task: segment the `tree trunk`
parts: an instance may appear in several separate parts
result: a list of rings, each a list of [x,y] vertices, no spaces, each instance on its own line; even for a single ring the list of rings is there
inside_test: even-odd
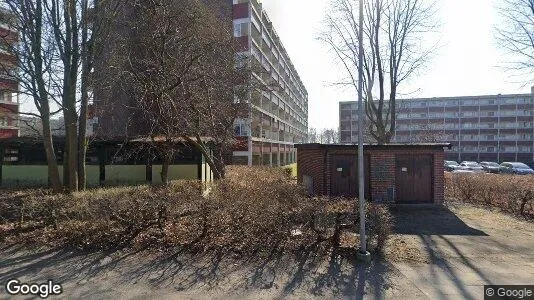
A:
[[[74,192],[78,190],[78,161],[77,132],[76,119],[73,115],[71,109],[66,109],[65,118],[66,122],[66,146],[68,154],[67,159],[67,178],[65,179],[66,183],[67,190],[70,192]]]
[[[69,173],[68,170],[68,148],[65,142],[63,151],[63,185],[66,189],[67,185]]]
[[[54,191],[58,192],[62,190],[58,166],[53,143],[50,125],[49,115],[42,117],[43,135],[43,141],[46,154],[48,169],[48,175],[50,186]]]
[[[86,166],[85,162],[86,160],[87,140],[86,136],[87,126],[87,111],[89,98],[87,86],[88,75],[89,70],[86,66],[82,66],[82,76],[81,81],[82,85],[81,90],[81,102],[80,113],[78,121],[78,147],[77,151],[78,155],[78,163],[77,167],[78,171],[78,188],[81,190],[85,190],[86,186]]]
[[[218,149],[210,152],[208,146],[207,148],[198,135],[197,140],[193,139],[186,135],[184,135],[183,138],[189,142],[203,154],[206,161],[212,170],[213,174],[215,180],[224,179],[225,177],[225,173],[224,169],[225,169],[224,161],[222,157],[224,154],[222,150]],[[214,153],[218,151],[219,159],[216,159]]]
[[[170,163],[170,159],[169,155],[165,154],[164,157],[162,165],[161,174],[160,172],[162,183],[164,184],[168,184],[168,172]]]

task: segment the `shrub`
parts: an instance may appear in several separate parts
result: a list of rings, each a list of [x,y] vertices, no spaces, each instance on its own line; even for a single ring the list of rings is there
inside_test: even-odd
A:
[[[446,174],[445,181],[445,196],[447,200],[455,200],[482,205],[498,207],[504,211],[529,218],[534,218],[534,177],[530,176],[483,174]]]
[[[228,246],[233,245],[240,250],[251,250],[265,246],[283,243],[288,237],[291,230],[306,222],[306,218],[310,214],[311,202],[304,194],[301,188],[290,181],[283,169],[257,167],[252,170],[245,168],[234,168],[233,175],[217,183],[209,197],[210,205],[217,208],[210,213],[208,235],[215,246]]]
[[[183,246],[192,251],[223,250],[250,253],[261,251],[300,249],[312,245],[337,246],[343,230],[354,231],[358,228],[357,199],[330,199],[323,197],[308,198],[301,187],[288,177],[283,168],[263,168],[231,167],[226,178],[214,184],[209,194],[203,193],[203,183],[195,181],[179,181],[163,186],[122,187],[92,190],[71,195],[59,195],[44,191],[35,191],[10,201],[9,212],[16,212],[16,217],[5,221],[9,226],[0,227],[0,233],[10,236],[12,241],[38,242],[44,240],[57,246],[66,245],[84,249],[106,249],[124,246],[145,247]],[[380,252],[391,230],[391,216],[385,206],[370,205],[367,211],[369,247]],[[13,222],[23,224],[27,227],[33,226],[29,233],[18,231],[14,234]],[[0,205],[0,215],[8,214],[8,210]]]
[[[379,204],[370,204],[367,211],[368,229],[369,227],[368,235],[369,239],[368,243],[370,246],[370,248],[377,252],[381,253],[384,249],[389,238],[393,230],[393,217],[387,206]]]

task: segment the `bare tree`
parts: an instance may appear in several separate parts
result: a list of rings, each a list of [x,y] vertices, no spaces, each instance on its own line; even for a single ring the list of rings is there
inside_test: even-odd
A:
[[[43,135],[49,168],[49,176],[52,186],[56,189],[60,188],[59,176],[50,128],[51,107],[58,107],[58,112],[63,112],[66,132],[66,138],[64,166],[64,184],[70,192],[85,187],[85,152],[87,147],[86,130],[87,107],[89,102],[91,85],[90,76],[93,69],[93,61],[105,40],[105,35],[109,22],[113,15],[110,11],[117,7],[120,1],[102,0],[4,0],[5,4],[13,16],[11,25],[19,33],[20,41],[13,49],[18,60],[16,65],[23,92],[32,96],[43,125]],[[104,8],[107,13],[102,15]]]
[[[43,127],[43,140],[48,166],[48,175],[51,187],[57,191],[61,190],[61,185],[50,125],[51,107],[50,103],[54,95],[51,87],[51,83],[55,70],[54,66],[55,46],[50,34],[52,30],[44,12],[45,0],[32,1],[26,0],[4,0],[6,11],[2,11],[2,19],[6,21],[7,25],[16,32],[15,36],[7,35],[1,37],[1,43],[9,48],[9,52],[14,54],[15,59],[12,64],[7,64],[0,65],[4,73],[10,73],[20,85],[20,92],[31,97],[36,108]]]
[[[337,129],[322,129],[319,135],[319,142],[323,144],[334,144],[339,143],[340,139],[339,134],[339,130]]]
[[[125,131],[129,138],[136,136],[145,136],[163,159],[161,175],[163,183],[167,181],[168,168],[174,153],[173,144],[178,140],[183,140],[197,148],[205,157],[213,172],[216,179],[224,177],[224,153],[233,141],[235,118],[246,116],[245,104],[243,99],[249,89],[249,80],[248,64],[235,54],[239,51],[233,37],[231,21],[219,14],[218,7],[194,0],[132,0],[128,2],[128,16],[123,18],[131,40],[124,42],[118,39],[113,51],[113,55],[107,60],[107,68],[112,77],[119,77],[123,91],[134,101],[121,105],[129,111],[128,118],[134,120],[128,124],[129,130]],[[210,142],[218,146],[215,152]]]
[[[434,12],[433,3],[421,0],[371,0],[365,2],[364,15],[364,36],[359,38],[358,21],[358,9],[357,0],[333,0],[329,11],[325,19],[325,29],[319,38],[328,45],[345,68],[348,78],[340,83],[358,88],[358,49],[359,39],[363,38],[364,48],[364,79],[365,111],[368,119],[369,133],[380,144],[388,143],[394,135],[396,124],[396,99],[399,86],[413,75],[427,62],[433,47],[425,48],[422,43],[422,36],[436,27],[432,19]]]
[[[317,129],[315,128],[310,127],[308,131],[307,142],[310,143],[318,143],[319,140],[318,137]]]
[[[87,146],[86,129],[87,109],[90,95],[90,75],[93,69],[94,59],[101,52],[102,44],[106,42],[106,34],[109,30],[109,25],[121,1],[103,0],[46,0],[45,7],[47,21],[50,25],[57,50],[56,52],[61,72],[57,73],[54,84],[60,88],[60,101],[56,101],[63,111],[66,133],[66,143],[65,147],[66,159],[64,160],[65,184],[69,191],[74,191],[85,188],[85,155]]]
[[[514,75],[523,77],[524,75],[530,83],[534,78],[532,76],[532,71],[534,68],[534,0],[501,0],[497,8],[501,19],[500,25],[496,27],[496,37],[499,44],[508,56],[506,66]]]

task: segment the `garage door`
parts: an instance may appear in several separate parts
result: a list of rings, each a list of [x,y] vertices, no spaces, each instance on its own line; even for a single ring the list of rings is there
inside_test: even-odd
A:
[[[358,181],[357,154],[351,155],[344,155],[335,154],[337,155],[332,155],[330,176],[330,195],[337,197],[358,197]],[[365,193],[366,198],[369,199],[369,157],[365,155],[364,162],[364,173],[366,178]]]
[[[433,203],[432,186],[432,157],[429,155],[419,155],[417,156],[396,156],[396,196],[395,198],[397,203]]]

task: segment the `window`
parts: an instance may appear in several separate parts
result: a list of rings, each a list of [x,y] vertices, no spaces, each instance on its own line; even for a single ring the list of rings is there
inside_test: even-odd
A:
[[[249,34],[249,29],[248,22],[244,22],[246,23],[240,23],[234,24],[234,36],[237,37],[248,36]]]
[[[504,146],[504,151],[507,152],[516,152],[517,150],[518,149],[514,146],[506,146],[505,148]]]
[[[519,152],[527,152],[525,153],[531,152],[531,147],[527,146],[520,146],[519,148]]]
[[[340,104],[340,109],[343,110],[350,110],[351,108],[351,104],[349,103],[344,103]]]

